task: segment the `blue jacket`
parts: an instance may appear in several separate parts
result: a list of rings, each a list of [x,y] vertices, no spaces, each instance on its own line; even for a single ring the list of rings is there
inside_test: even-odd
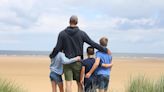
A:
[[[74,58],[68,59],[65,55],[65,54],[61,52],[57,52],[59,53],[53,58],[51,60],[50,70],[53,72],[58,73],[56,74],[62,75],[63,71],[63,64],[69,64],[74,62],[78,59],[76,57]]]

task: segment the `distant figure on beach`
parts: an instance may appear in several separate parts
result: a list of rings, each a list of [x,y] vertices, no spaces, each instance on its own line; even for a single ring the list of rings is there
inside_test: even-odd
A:
[[[56,56],[58,52],[63,51],[65,53],[66,57],[71,58],[77,56],[81,56],[82,60],[83,58],[83,46],[84,42],[85,42],[92,46],[100,51],[111,54],[110,53],[110,50],[102,46],[101,46],[90,39],[88,35],[83,31],[80,30],[77,25],[78,24],[78,20],[77,16],[71,16],[69,22],[70,25],[65,29],[59,33],[58,40],[56,45],[55,48],[50,55],[50,58],[52,58]],[[75,62],[70,64],[64,65],[64,74],[66,82],[66,92],[72,92],[72,80],[76,80],[78,88],[78,91],[76,92],[82,92],[82,87],[80,83],[80,75],[81,67],[82,67],[80,62]]]
[[[72,63],[76,61],[80,61],[81,59],[81,57],[79,56],[69,59],[66,57],[64,53],[60,52],[58,52],[58,53],[55,57],[51,59],[50,70],[51,71],[50,74],[50,78],[52,86],[52,92],[57,92],[57,85],[58,85],[60,92],[64,92],[63,85],[62,75],[63,73],[63,64],[68,64]]]
[[[98,80],[97,81],[97,86],[99,90],[99,92],[107,92],[108,88],[108,87],[110,76],[111,67],[113,66],[112,60],[112,56],[106,53],[99,51],[97,51],[96,54],[96,60],[91,70],[86,74],[86,78],[89,78],[94,72],[96,70],[96,76]],[[106,37],[102,37],[100,40],[100,45],[104,47],[106,47],[108,42],[108,39]],[[101,66],[98,65],[101,63]],[[97,70],[95,69],[97,68]]]

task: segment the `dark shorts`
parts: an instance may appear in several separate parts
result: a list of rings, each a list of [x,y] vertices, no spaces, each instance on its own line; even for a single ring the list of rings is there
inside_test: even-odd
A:
[[[96,76],[95,77],[89,78],[85,78],[84,81],[85,92],[96,92],[97,85],[97,81]]]
[[[54,72],[51,72],[49,77],[50,77],[51,82],[52,81],[55,81],[57,84],[63,82],[62,77],[62,76]]]
[[[82,66],[80,62],[75,62],[73,63],[64,65],[64,73],[65,79],[66,81],[77,80],[75,81],[80,82],[80,73]]]
[[[109,81],[110,76],[108,75],[97,75],[98,80],[97,81],[97,85],[98,89],[102,89],[107,90],[108,89]]]

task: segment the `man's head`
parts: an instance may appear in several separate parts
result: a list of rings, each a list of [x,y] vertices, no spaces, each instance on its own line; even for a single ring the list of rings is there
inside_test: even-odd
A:
[[[90,46],[87,48],[87,55],[89,56],[90,55],[94,55],[94,48]]]
[[[100,45],[106,47],[108,43],[108,38],[104,37],[102,37],[99,42],[100,42]]]
[[[69,20],[70,25],[77,25],[78,21],[78,20],[77,16],[73,15],[70,17],[70,22]]]

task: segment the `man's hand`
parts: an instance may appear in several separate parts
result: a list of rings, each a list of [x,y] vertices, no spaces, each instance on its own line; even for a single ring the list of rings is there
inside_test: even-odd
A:
[[[90,78],[91,74],[91,73],[88,72],[85,76],[85,78]]]
[[[112,54],[110,50],[108,48],[107,50],[107,54],[111,55]]]

